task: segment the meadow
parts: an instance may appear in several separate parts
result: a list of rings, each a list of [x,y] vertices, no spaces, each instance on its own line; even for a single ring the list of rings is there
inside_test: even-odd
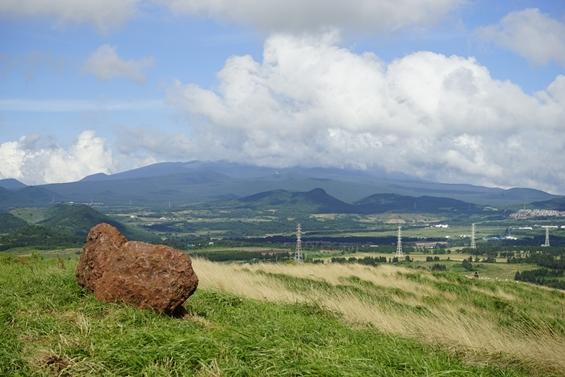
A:
[[[336,376],[427,376],[437,375],[470,376],[560,376],[565,368],[565,296],[564,292],[522,283],[469,278],[449,273],[434,273],[387,265],[372,267],[356,265],[268,264],[221,264],[195,258],[194,267],[201,280],[198,292],[185,303],[187,313],[181,318],[173,318],[119,304],[101,303],[78,287],[74,279],[76,256],[70,251],[62,257],[55,253],[1,256],[0,264],[0,375],[74,375],[217,376],[313,375]]]

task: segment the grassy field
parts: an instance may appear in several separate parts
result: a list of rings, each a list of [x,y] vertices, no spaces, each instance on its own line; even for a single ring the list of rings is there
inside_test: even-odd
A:
[[[465,259],[474,258],[476,257],[466,253],[436,254],[409,253],[412,262],[408,263],[402,262],[403,265],[415,268],[429,269],[435,264],[442,264],[447,267],[447,271],[472,276],[473,272],[466,271],[460,263]],[[515,273],[539,268],[539,266],[523,263],[517,264],[507,263],[507,258],[496,258],[496,263],[473,262],[473,266],[482,278],[509,280],[514,280]],[[390,253],[357,252],[359,253],[344,254],[343,257],[352,257],[356,258],[371,257],[385,257],[388,259],[394,256]],[[315,253],[311,253],[321,259],[331,259],[332,255],[326,256]],[[426,257],[438,257],[439,261],[426,262]],[[307,251],[305,255],[310,255]]]
[[[37,223],[45,219],[47,210],[46,208],[19,208],[9,211],[14,215],[20,218],[31,224]]]
[[[470,376],[560,376],[565,369],[565,293],[519,283],[469,279],[451,274],[436,274],[390,266],[366,267],[357,265],[221,264],[195,259],[194,266],[200,278],[199,291],[185,304],[188,314],[181,318],[172,318],[118,304],[100,303],[77,286],[74,279],[75,257],[69,254],[62,258],[34,256],[0,256],[0,375],[49,375],[244,376],[294,376],[298,375],[327,376]]]

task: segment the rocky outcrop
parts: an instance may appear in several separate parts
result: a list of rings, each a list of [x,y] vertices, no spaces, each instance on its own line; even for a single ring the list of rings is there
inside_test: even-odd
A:
[[[188,297],[192,295],[198,286],[198,279],[192,268],[191,260],[187,255],[171,247],[127,240],[116,228],[108,224],[102,223],[97,225],[90,230],[77,267],[76,276],[79,285],[93,292],[98,300],[109,302],[122,302],[144,308],[150,308],[160,312],[173,313],[179,309]]]

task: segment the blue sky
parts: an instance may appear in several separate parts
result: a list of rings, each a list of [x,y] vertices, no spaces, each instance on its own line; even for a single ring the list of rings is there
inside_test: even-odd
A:
[[[549,86],[564,74],[565,62],[565,8],[564,1],[481,1],[437,0],[393,2],[357,0],[332,4],[315,0],[305,7],[304,2],[288,1],[288,7],[304,7],[295,14],[280,1],[218,1],[214,6],[198,0],[127,0],[116,6],[114,1],[80,2],[53,0],[53,9],[45,9],[38,0],[22,0],[0,4],[0,156],[8,167],[0,168],[0,177],[13,176],[29,183],[74,180],[98,170],[112,172],[156,161],[202,159],[224,159],[270,165],[313,165],[363,168],[380,167],[447,182],[471,182],[506,187],[526,185],[565,193],[565,171],[552,161],[564,145],[562,84]],[[425,99],[436,96],[440,104],[452,95],[429,90],[441,75],[443,88],[460,69],[471,74],[457,78],[457,86],[479,88],[466,94],[475,107],[464,107],[465,119],[428,106]],[[377,98],[378,88],[352,86],[364,68],[377,86],[383,79],[390,93]],[[328,76],[303,80],[297,75],[307,64],[336,77],[327,83]],[[335,102],[319,93],[340,93],[352,89],[347,98],[373,107],[348,107],[346,100]],[[537,163],[511,149],[533,138]],[[516,103],[502,103],[485,110],[484,118],[473,118],[483,101],[499,103],[489,98],[516,98]],[[407,84],[395,67],[404,73],[421,63],[423,72]],[[531,105],[541,126],[522,119],[521,108]],[[404,98],[396,89],[406,85],[414,85],[412,93],[422,92],[422,98]],[[400,119],[393,114],[408,102],[413,116]],[[78,151],[76,146],[82,134],[84,143],[98,146],[90,151]],[[351,145],[336,145],[335,137],[363,147],[356,156]],[[351,72],[345,65],[328,65],[334,58],[350,61]],[[387,11],[372,5],[380,3],[404,8]],[[430,147],[415,155],[413,143]],[[297,151],[296,160],[284,154],[289,148]],[[400,149],[401,158],[388,158],[391,152]],[[432,52],[440,58],[431,58],[416,52]],[[45,174],[42,170],[64,170],[70,172]],[[297,52],[306,54],[300,62],[294,60]],[[292,89],[284,88],[284,82],[296,82]],[[427,135],[426,143],[418,144],[422,134]],[[345,107],[331,116],[337,105]],[[434,65],[443,67],[433,74]],[[305,15],[302,21],[291,18]]]

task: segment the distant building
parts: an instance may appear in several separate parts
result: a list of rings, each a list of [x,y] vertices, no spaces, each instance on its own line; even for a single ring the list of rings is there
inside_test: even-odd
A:
[[[509,217],[513,219],[524,219],[542,217],[565,217],[565,211],[552,210],[546,209],[521,209],[516,212],[512,213]]]
[[[446,242],[417,242],[414,244],[416,248],[431,249],[439,248],[443,248],[448,246],[448,243]]]

